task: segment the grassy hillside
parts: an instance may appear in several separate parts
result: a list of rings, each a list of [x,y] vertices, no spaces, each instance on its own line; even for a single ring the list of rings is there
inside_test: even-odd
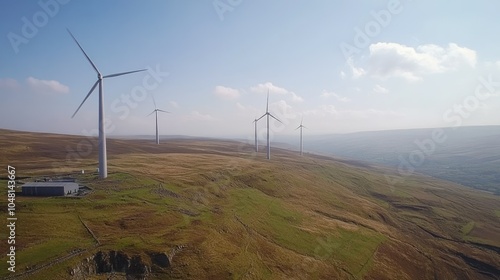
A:
[[[17,263],[15,275],[30,279],[108,279],[109,274],[94,274],[94,261],[109,253],[117,264],[124,254],[131,259],[130,263],[147,266],[147,279],[497,279],[500,272],[500,197],[476,191],[431,178],[411,176],[395,188],[390,187],[384,174],[395,174],[390,171],[352,165],[321,156],[300,157],[288,151],[274,149],[272,161],[265,160],[265,154],[253,154],[251,146],[235,142],[208,140],[170,140],[158,146],[146,140],[108,140],[109,178],[100,181],[91,171],[97,167],[97,148],[87,149],[97,140],[73,136],[28,133],[0,130],[1,166],[15,165],[18,177],[44,176],[71,173],[94,191],[82,198],[39,198],[18,196],[17,201]],[[1,230],[0,246],[2,257],[7,253],[6,230]],[[160,265],[161,254],[169,256],[169,265]],[[2,267],[0,277],[14,276]],[[113,279],[125,279],[124,273],[116,273]],[[7,209],[4,198],[0,208]],[[4,179],[7,174],[5,169],[0,177]],[[81,169],[87,170],[86,174],[78,174]],[[0,259],[5,266],[6,256]]]

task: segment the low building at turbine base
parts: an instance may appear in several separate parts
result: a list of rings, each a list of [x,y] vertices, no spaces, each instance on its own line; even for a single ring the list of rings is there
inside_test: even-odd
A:
[[[54,182],[48,181],[50,182],[33,182],[27,183],[22,186],[22,195],[27,196],[61,196],[76,195],[78,194],[79,186],[77,183],[71,182]]]

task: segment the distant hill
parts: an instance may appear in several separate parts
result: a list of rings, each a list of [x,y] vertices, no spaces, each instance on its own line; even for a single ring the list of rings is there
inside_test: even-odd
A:
[[[500,193],[500,126],[479,126],[475,127],[469,127],[434,129],[422,129],[364,132],[322,136],[307,136],[305,143],[306,150],[320,153],[378,164],[398,169],[402,175],[412,171],[451,181],[477,189]],[[433,137],[433,133],[439,136],[436,141]]]

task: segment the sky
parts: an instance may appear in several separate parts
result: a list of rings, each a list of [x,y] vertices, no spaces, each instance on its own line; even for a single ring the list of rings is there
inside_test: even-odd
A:
[[[308,133],[315,135],[379,130],[500,124],[500,39],[498,35],[500,2],[491,0],[470,1],[390,0],[356,1],[340,0],[297,1],[231,0],[178,1],[54,0],[24,1],[6,0],[0,2],[0,128],[30,131],[88,135],[97,135],[98,119],[98,88],[93,92],[75,116],[71,117],[96,81],[95,72],[66,29],[70,30],[103,75],[142,69],[146,71],[103,80],[106,126],[108,135],[155,135],[155,124],[153,96],[158,108],[170,112],[158,115],[161,134],[218,137],[252,137],[254,131],[253,120],[263,115],[266,109],[266,92],[270,92],[269,111],[282,122],[270,121],[273,135],[294,135],[302,119]],[[265,135],[265,122],[263,118],[258,124],[259,134]]]

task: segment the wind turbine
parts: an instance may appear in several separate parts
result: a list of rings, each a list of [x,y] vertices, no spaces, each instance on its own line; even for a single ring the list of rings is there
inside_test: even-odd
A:
[[[269,89],[268,91],[267,98],[266,113],[256,120],[257,121],[261,119],[266,116],[267,116],[267,158],[269,161],[270,157],[270,135],[269,131],[270,127],[269,123],[270,117],[271,117],[280,122],[281,123],[282,123],[281,121],[272,115],[269,111]]]
[[[304,127],[305,128],[307,127],[303,126],[303,117],[300,124],[300,126],[298,126],[295,130],[299,129],[300,127],[300,154],[302,157],[303,153],[303,135],[302,131]]]
[[[256,119],[258,118],[254,119],[254,121],[253,121],[255,125],[255,152],[258,152],[258,144],[257,129],[257,125],[258,119]]]
[[[148,116],[149,116],[154,113],[156,113],[156,144],[159,144],[159,138],[158,121],[158,112],[170,113],[167,111],[163,111],[165,110],[158,109],[153,95],[152,96],[155,108]]]
[[[103,76],[99,71],[93,62],[86,53],[71,32],[67,29],[68,32],[76,43],[87,59],[96,72],[97,74],[97,80],[92,87],[78,108],[72,116],[72,118],[74,117],[85,102],[97,86],[99,85],[99,146],[99,178],[103,179],[107,177],[107,165],[106,142],[106,138],[104,120],[103,88],[103,78],[110,78],[147,70],[145,69],[125,72]]]

